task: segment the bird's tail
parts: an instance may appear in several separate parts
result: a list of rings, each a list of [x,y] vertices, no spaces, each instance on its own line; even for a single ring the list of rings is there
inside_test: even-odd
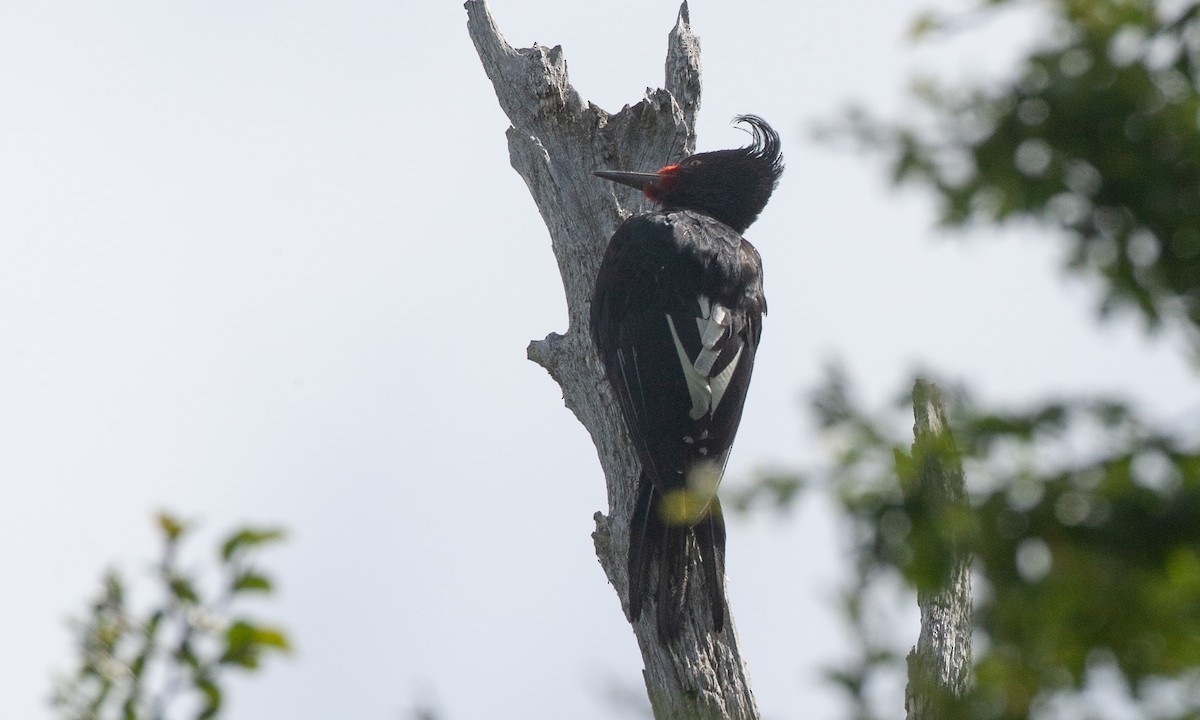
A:
[[[659,636],[665,641],[678,637],[686,608],[692,548],[698,549],[704,584],[712,611],[714,631],[723,630],[726,611],[724,588],[725,544],[725,528],[719,501],[713,496],[709,511],[694,525],[668,523],[662,508],[663,499],[652,482],[644,473],[639,482],[639,492],[631,522],[628,563],[630,616],[633,621],[639,620],[646,601],[653,595]]]

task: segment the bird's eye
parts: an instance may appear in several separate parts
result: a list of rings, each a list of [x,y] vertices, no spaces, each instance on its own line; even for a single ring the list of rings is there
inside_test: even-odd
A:
[[[692,158],[685,163],[685,167],[693,168],[697,167],[703,164],[702,160],[698,158]]]

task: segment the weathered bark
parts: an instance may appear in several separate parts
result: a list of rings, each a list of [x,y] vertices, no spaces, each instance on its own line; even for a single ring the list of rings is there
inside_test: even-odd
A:
[[[597,513],[594,540],[599,561],[628,614],[626,561],[629,523],[640,469],[616,402],[589,337],[588,308],[596,274],[609,238],[627,214],[647,209],[645,199],[592,176],[593,169],[657,169],[694,151],[694,121],[700,98],[699,43],[689,26],[686,1],[669,36],[665,89],[648,90],[643,100],[612,115],[582,99],[569,83],[562,47],[514,49],[505,42],[483,0],[467,1],[468,30],[511,126],[507,132],[511,164],[525,180],[549,231],[566,293],[569,324],[566,334],[553,333],[529,346],[528,357],[545,368],[562,388],[565,404],[592,435],[607,482],[609,514]],[[650,611],[633,628],[645,662],[644,678],[656,718],[758,718],[758,714],[738,648],[732,618],[724,633],[711,634],[711,613],[699,583],[690,583],[690,611],[680,639],[666,646],[659,642]]]
[[[921,628],[917,644],[907,657],[909,681],[906,691],[907,720],[944,720],[961,716],[962,706],[958,701],[963,699],[971,683],[971,613],[972,607],[970,573],[971,556],[964,548],[956,547],[949,573],[941,587],[919,590],[918,597],[921,614]],[[964,476],[946,421],[942,395],[935,384],[918,379],[912,392],[915,418],[913,456],[919,463],[916,492],[928,501],[935,502],[935,511],[943,520],[956,512],[967,513]]]

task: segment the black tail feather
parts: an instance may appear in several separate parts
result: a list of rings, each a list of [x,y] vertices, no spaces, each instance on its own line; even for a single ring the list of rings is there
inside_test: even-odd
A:
[[[661,499],[649,478],[644,475],[639,479],[639,491],[630,527],[628,565],[630,618],[635,622],[640,618],[647,599],[653,595],[659,636],[665,641],[677,637],[680,633],[687,602],[690,562],[690,539],[694,536],[700,555],[704,582],[713,614],[714,630],[723,630],[726,608],[724,589],[725,545],[725,527],[719,503],[714,497],[711,512],[695,527],[669,525],[663,519],[659,507]],[[657,582],[651,582],[655,574]]]
[[[718,499],[714,495],[709,513],[694,529],[702,561],[705,582],[713,615],[714,628],[718,633],[723,629],[726,612],[726,602],[724,590],[726,533],[722,510]]]
[[[655,605],[658,633],[661,640],[665,642],[677,637],[680,633],[687,603],[690,558],[688,552],[690,528],[662,522],[658,552],[658,580],[655,597]]]
[[[662,523],[657,513],[654,501],[655,495],[652,482],[643,474],[639,481],[639,492],[631,519],[627,570],[629,581],[629,609],[631,620],[635,622],[640,618],[645,601],[650,592],[651,558],[656,555],[658,528]]]

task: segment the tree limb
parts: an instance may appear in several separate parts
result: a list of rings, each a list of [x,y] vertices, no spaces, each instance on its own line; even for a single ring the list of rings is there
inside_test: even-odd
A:
[[[700,60],[698,40],[690,29],[686,1],[669,36],[664,89],[647,90],[645,99],[612,115],[582,99],[570,84],[561,47],[513,49],[503,38],[483,0],[467,1],[468,31],[511,125],[507,132],[511,163],[525,181],[547,227],[563,281],[569,324],[565,335],[554,333],[529,345],[527,357],[545,368],[561,386],[565,403],[592,436],[607,483],[609,514],[596,513],[595,545],[599,561],[628,614],[626,560],[629,527],[640,469],[623,420],[588,333],[588,309],[596,274],[609,238],[626,215],[647,209],[646,200],[593,177],[591,170],[605,168],[659,168],[694,151],[694,119],[700,103]],[[680,638],[667,646],[660,643],[650,612],[632,626],[645,662],[644,678],[656,718],[758,718],[758,713],[739,652],[732,617],[724,633],[711,633],[711,615],[700,583],[690,583],[689,613]]]

